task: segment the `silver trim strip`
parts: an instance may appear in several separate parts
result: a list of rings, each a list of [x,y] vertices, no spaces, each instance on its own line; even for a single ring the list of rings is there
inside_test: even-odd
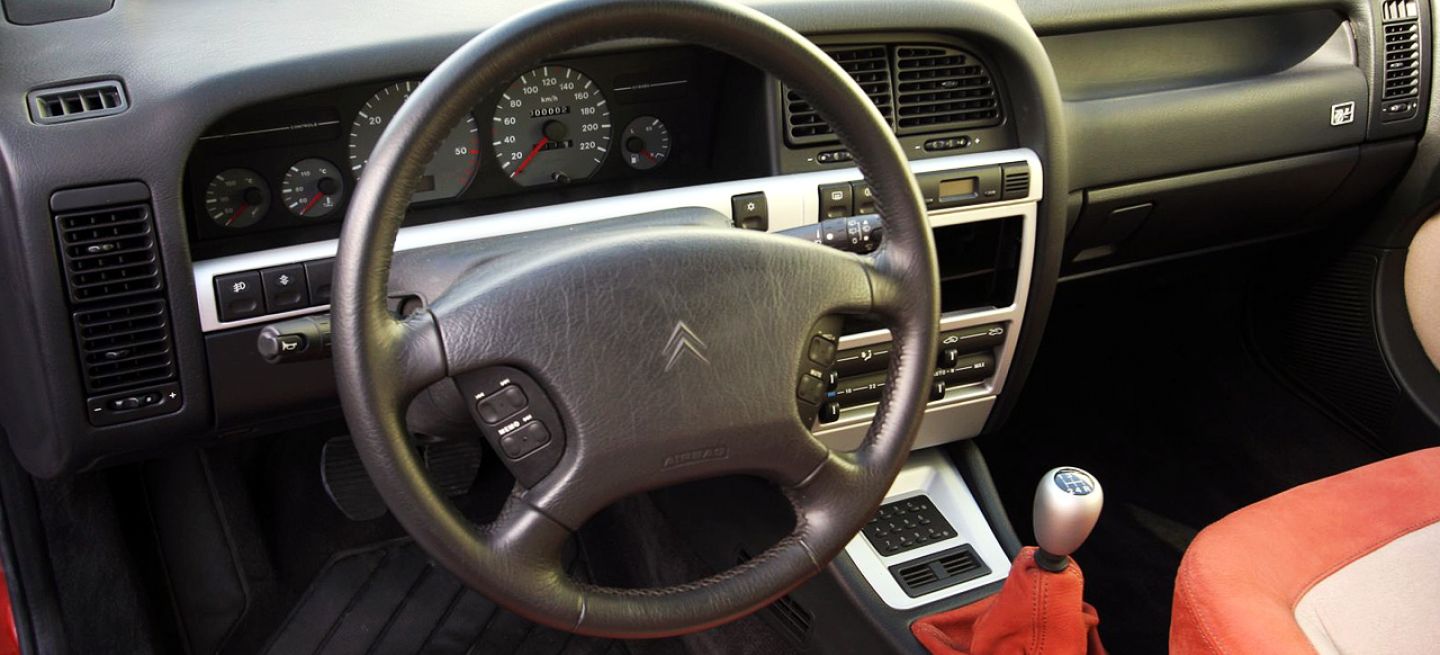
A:
[[[956,531],[956,537],[927,545],[892,557],[885,557],[873,548],[862,532],[847,544],[845,551],[870,586],[885,603],[895,609],[910,609],[956,595],[1003,580],[1008,576],[1011,563],[958,471],[943,453],[934,448],[914,451],[885,498],[886,503],[920,495],[927,495]],[[890,566],[910,561],[966,543],[970,544],[980,558],[990,569],[990,573],[977,579],[914,598],[905,593],[888,570]]]
[[[814,223],[819,215],[818,185],[862,179],[857,168],[851,167],[824,171],[704,185],[627,195],[469,218],[401,229],[395,247],[397,251],[482,239],[683,207],[706,207],[729,216],[732,196],[762,191],[767,195],[772,232]],[[219,321],[213,281],[216,276],[332,257],[336,254],[338,240],[323,241],[195,262],[193,272],[202,331],[206,333],[329,310],[323,306],[229,322]],[[1031,224],[1044,182],[1038,155],[1027,148],[914,161],[911,169],[917,173],[1025,161],[1031,166],[1031,193],[1027,198],[932,213],[931,221],[936,226],[1002,216],[1014,216],[1027,210]],[[1031,258],[1025,256],[1022,261],[1027,268]],[[1027,225],[1027,234],[1033,234],[1033,225]]]

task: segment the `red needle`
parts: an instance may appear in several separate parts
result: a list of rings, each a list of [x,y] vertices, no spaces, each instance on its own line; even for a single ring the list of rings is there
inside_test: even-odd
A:
[[[231,216],[224,225],[229,226],[249,208],[248,203],[242,203],[240,206]]]
[[[542,138],[532,149],[527,156],[511,175],[512,178],[516,176],[522,172],[549,141],[548,136],[542,136]]]
[[[657,161],[656,157],[647,149],[642,148],[640,152],[643,156],[653,162]]]
[[[317,192],[301,211],[300,215],[304,215],[318,203],[320,199],[327,195],[323,192]]]

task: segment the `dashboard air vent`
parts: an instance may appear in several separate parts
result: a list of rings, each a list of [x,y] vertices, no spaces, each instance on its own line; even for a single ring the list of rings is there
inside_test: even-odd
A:
[[[892,87],[889,60],[886,46],[866,45],[840,48],[825,48],[826,52],[853,78],[887,120],[893,120]],[[787,137],[793,145],[835,141],[832,128],[824,122],[810,103],[793,90],[785,89],[784,94]]]
[[[997,90],[988,70],[973,56],[954,48],[925,45],[904,45],[895,48],[895,66],[897,133],[909,134],[989,126],[1000,123],[1001,116]]]
[[[86,389],[92,394],[108,393],[171,381],[176,377],[167,307],[151,212],[147,204],[134,204],[56,214],[55,222],[72,313],[77,346]]]
[[[1420,75],[1420,32],[1418,20],[1413,19],[1394,22],[1388,22],[1383,26],[1384,34],[1384,75],[1382,100],[1391,101],[1416,97],[1419,93]],[[1390,12],[1387,5],[1387,17]]]
[[[32,120],[39,124],[55,124],[122,113],[129,107],[123,86],[118,81],[109,80],[41,90],[30,93],[30,108]]]
[[[1031,178],[1030,171],[1028,164],[1021,162],[1003,164],[1002,171],[1002,193],[1001,198],[1005,200],[1023,198],[1029,195]]]
[[[1382,7],[1382,20],[1386,22],[1400,20],[1418,18],[1418,0],[1384,0]]]
[[[56,217],[71,299],[75,303],[114,298],[157,291],[162,286],[148,207],[137,205],[99,211],[64,214]]]

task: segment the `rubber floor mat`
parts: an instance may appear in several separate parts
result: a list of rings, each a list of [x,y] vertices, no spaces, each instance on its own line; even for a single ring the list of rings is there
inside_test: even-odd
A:
[[[408,539],[338,555],[323,568],[278,632],[272,638],[265,652],[280,655],[305,654],[427,654],[622,655],[629,652],[624,643],[580,637],[541,627],[499,607],[476,592],[469,590],[448,572],[430,563],[424,553]]]

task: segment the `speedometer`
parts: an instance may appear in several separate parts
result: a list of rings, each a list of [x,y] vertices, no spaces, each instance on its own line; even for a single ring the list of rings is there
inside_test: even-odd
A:
[[[493,119],[492,141],[498,162],[503,173],[522,186],[569,182],[592,176],[605,159],[611,140],[610,112],[600,91],[589,78],[571,68],[560,66],[546,66],[531,71],[520,77],[502,94]]]
[[[467,187],[474,176],[479,157],[479,132],[473,116],[467,114],[462,122],[453,127],[427,164],[411,201],[420,202],[455,197]],[[411,81],[394,84],[381,89],[360,109],[352,126],[349,141],[349,159],[352,172],[359,179],[383,132],[418,83]]]

